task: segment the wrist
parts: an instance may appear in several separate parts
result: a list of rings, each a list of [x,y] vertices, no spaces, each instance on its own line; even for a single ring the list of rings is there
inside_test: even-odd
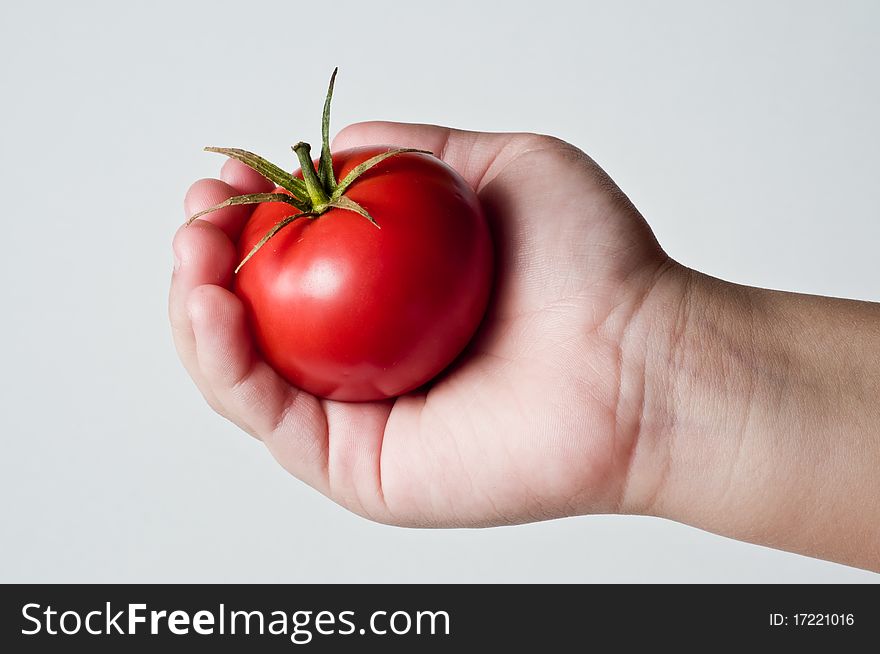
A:
[[[755,289],[724,282],[674,264],[658,279],[639,316],[641,323],[631,330],[644,346],[642,411],[621,510],[665,517],[739,539],[869,567],[880,565],[880,535],[874,525],[880,524],[880,485],[875,470],[880,454],[878,395],[880,384],[876,353],[880,350],[879,305]]]
[[[631,512],[665,517],[694,524],[721,507],[737,458],[742,457],[746,426],[762,403],[755,374],[757,353],[762,348],[756,340],[755,313],[746,288],[714,279],[675,263],[655,284],[641,317],[645,323],[635,330],[643,343],[644,394],[639,434],[633,456],[625,506]]]

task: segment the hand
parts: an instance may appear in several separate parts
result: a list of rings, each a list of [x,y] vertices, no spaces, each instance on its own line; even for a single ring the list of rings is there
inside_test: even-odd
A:
[[[605,173],[584,152],[553,138],[527,134],[484,134],[417,125],[366,123],[349,127],[336,138],[334,149],[380,143],[431,150],[456,169],[478,191],[492,228],[498,264],[494,293],[484,324],[463,358],[427,390],[386,402],[351,404],[318,399],[285,383],[259,356],[252,344],[240,301],[228,290],[237,256],[233,244],[249,214],[247,207],[229,207],[179,230],[173,243],[177,262],[170,295],[170,314],[177,349],[190,375],[214,409],[262,441],[284,468],[350,510],[377,521],[412,526],[477,526],[517,523],[591,512],[627,511],[644,505],[656,491],[653,472],[633,470],[643,413],[648,335],[656,315],[647,299],[658,290],[658,280],[680,278],[638,212]],[[187,216],[238,194],[270,190],[269,183],[233,160],[224,164],[220,180],[200,180],[186,196]],[[657,468],[661,462],[639,456],[640,467]]]
[[[381,143],[433,150],[477,189],[491,223],[497,258],[495,289],[485,321],[464,356],[426,391],[381,403],[349,404],[319,399],[288,385],[255,353],[239,300],[228,290],[237,256],[233,243],[249,214],[245,207],[229,207],[178,231],[173,244],[178,262],[171,287],[170,312],[176,345],[186,367],[213,408],[261,440],[286,469],[347,508],[380,522],[417,526],[474,526],[507,524],[595,512],[630,512],[664,516],[737,538],[880,570],[880,402],[880,305],[748,288],[717,280],[682,267],[664,255],[641,216],[614,183],[581,151],[553,138],[524,134],[481,134],[428,126],[365,122],[348,128],[337,137],[336,148]],[[186,197],[188,215],[238,194],[268,190],[269,185],[253,172],[230,160],[218,180],[197,181]]]

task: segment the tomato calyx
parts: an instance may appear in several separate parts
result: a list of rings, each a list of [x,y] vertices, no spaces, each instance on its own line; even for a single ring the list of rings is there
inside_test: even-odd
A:
[[[225,201],[194,214],[188,221],[187,226],[203,215],[229,206],[275,202],[288,204],[298,212],[277,222],[254,247],[235,269],[236,274],[259,249],[282,229],[294,221],[303,218],[315,219],[333,208],[351,211],[365,218],[376,227],[381,227],[365,208],[344,194],[353,183],[367,171],[386,159],[404,153],[414,152],[426,154],[434,154],[428,151],[412,148],[398,148],[376,155],[352,169],[342,180],[336,180],[329,141],[330,108],[338,67],[332,73],[322,113],[322,147],[317,170],[311,158],[311,145],[302,141],[291,147],[300,163],[303,178],[299,178],[254,153],[236,148],[205,147],[205,151],[222,154],[245,164],[285,192],[247,194],[232,197]]]

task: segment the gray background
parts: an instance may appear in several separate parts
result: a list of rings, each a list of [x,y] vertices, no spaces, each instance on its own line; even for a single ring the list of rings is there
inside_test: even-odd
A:
[[[0,406],[0,581],[878,581],[878,575],[732,541],[658,519],[602,516],[491,530],[416,531],[374,525],[341,509],[284,473],[259,444],[210,412],[176,360],[165,315],[171,236],[182,219],[182,194],[193,179],[216,174],[222,159],[199,150],[207,144],[242,146],[293,165],[288,145],[301,138],[317,142],[322,95],[332,65],[341,66],[333,126],[374,118],[449,124],[472,129],[540,131],[556,134],[582,147],[609,171],[649,220],[666,249],[680,261],[726,279],[778,288],[880,301],[877,248],[880,237],[880,38],[880,3],[659,3],[289,2],[3,3],[0,12],[0,175],[3,229]]]

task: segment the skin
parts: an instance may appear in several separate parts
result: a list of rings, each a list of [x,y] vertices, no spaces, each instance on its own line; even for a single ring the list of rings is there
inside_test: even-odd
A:
[[[493,232],[497,272],[488,314],[466,357],[429,388],[388,402],[351,404],[319,399],[287,384],[255,353],[240,301],[228,290],[236,260],[234,242],[250,211],[236,206],[209,215],[176,234],[170,313],[176,346],[184,364],[212,408],[261,440],[284,468],[343,506],[378,522],[419,527],[491,526],[594,513],[636,513],[666,517],[732,537],[873,569],[880,569],[880,353],[880,305],[747,288],[707,277],[671,260],[658,245],[644,219],[605,173],[585,153],[555,138],[528,134],[483,134],[422,125],[363,123],[346,128],[335,140],[335,150],[380,142],[432,150],[477,190]],[[269,190],[268,183],[232,160],[217,179],[196,181],[185,198],[187,215],[237,194]]]

